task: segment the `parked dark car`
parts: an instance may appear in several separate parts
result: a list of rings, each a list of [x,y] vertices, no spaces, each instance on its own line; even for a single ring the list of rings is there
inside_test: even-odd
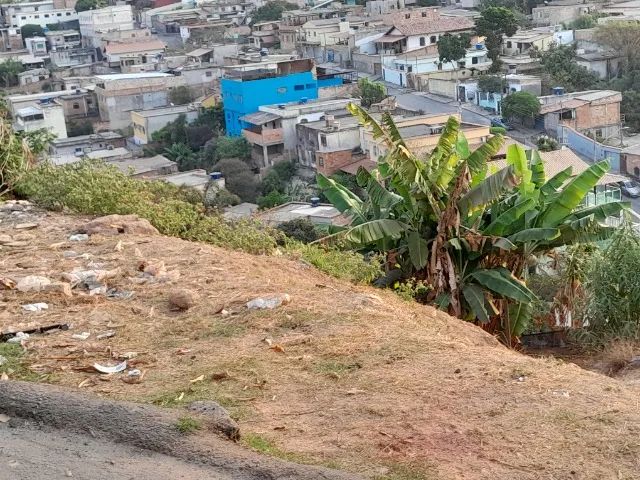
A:
[[[502,128],[506,130],[512,130],[515,128],[509,124],[505,119],[498,117],[491,119],[491,126],[496,127]]]
[[[618,183],[623,194],[624,195],[629,197],[634,198],[640,197],[640,186],[635,182],[631,180],[626,180],[618,182]]]

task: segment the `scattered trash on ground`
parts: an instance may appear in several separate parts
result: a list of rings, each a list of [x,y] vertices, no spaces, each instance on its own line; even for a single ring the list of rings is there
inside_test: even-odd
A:
[[[204,380],[205,376],[206,375],[201,375],[196,378],[191,380],[190,381],[191,384],[200,382]]]
[[[35,328],[26,329],[20,332],[0,332],[0,342],[4,341],[8,342],[12,339],[19,335],[27,335],[27,339],[30,334],[46,333],[50,333],[59,330],[68,330],[70,326],[68,323],[57,323],[55,324],[48,325],[33,327]],[[14,341],[15,343],[19,343],[19,341]]]
[[[82,340],[87,340],[90,336],[91,335],[90,332],[81,332],[83,333],[73,334],[72,337],[73,339]]]
[[[22,278],[17,282],[16,289],[21,292],[41,291],[46,289],[51,283],[51,280],[45,277],[41,276],[30,275]]]
[[[118,364],[111,366],[101,365],[95,362],[93,366],[98,372],[107,374],[118,373],[124,371],[127,367],[127,362],[126,360]]]
[[[115,331],[111,330],[110,331],[106,331],[102,333],[96,335],[96,339],[98,339],[98,340],[110,338],[115,336]]]
[[[132,298],[135,294],[133,291],[123,290],[121,290],[117,288],[111,288],[106,291],[106,294],[107,298],[114,298],[118,299],[125,300]]]
[[[26,311],[33,312],[40,312],[49,308],[48,304],[46,303],[35,303],[31,304],[28,304],[22,305],[22,309]]]
[[[89,235],[85,234],[74,234],[69,237],[69,241],[81,242],[90,240],[89,239]]]
[[[30,336],[28,333],[21,332],[17,332],[13,337],[6,340],[7,343],[18,343],[16,344],[22,343],[22,341],[28,340]]]
[[[9,422],[9,421],[11,417],[5,414],[0,414],[0,423],[5,423]]]
[[[132,369],[128,371],[126,376],[122,378],[122,381],[126,383],[132,384],[141,382],[144,376],[144,372],[138,369]]]
[[[259,297],[247,302],[246,307],[249,309],[274,309],[282,305],[287,305],[291,300],[289,294],[283,294],[279,295],[275,295],[264,297]]]

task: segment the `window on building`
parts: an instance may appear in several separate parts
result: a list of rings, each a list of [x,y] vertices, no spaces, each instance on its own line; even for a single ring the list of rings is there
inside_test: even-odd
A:
[[[404,65],[399,65],[399,70],[404,71]]]
[[[210,71],[206,71],[205,74],[206,77],[210,77],[212,76],[212,72]]]
[[[56,15],[59,17],[63,16],[62,15],[62,13],[57,13]]]
[[[304,85],[295,85],[294,88],[295,91],[299,91],[304,90]]]
[[[442,64],[440,61],[438,64],[438,70],[442,70],[443,66],[442,68]]]
[[[39,9],[40,8],[36,6],[35,8],[34,6],[34,11],[38,11]]]
[[[78,153],[82,153],[82,147],[75,147],[75,152]]]
[[[574,111],[572,110],[565,110],[560,112],[560,119],[564,120],[573,119],[574,117]]]
[[[603,130],[601,129],[596,129],[595,132],[595,136],[598,137],[602,138],[603,136]]]
[[[39,15],[34,15],[35,20],[36,19],[39,19],[40,18]]]
[[[45,14],[44,16],[45,18],[49,18],[51,16],[49,14]]]
[[[410,72],[408,73],[412,72],[412,66],[407,66],[407,72]]]
[[[472,57],[472,64],[478,64],[478,57]]]
[[[511,41],[507,41],[507,48],[510,48],[508,49],[512,48],[512,43]]]
[[[66,16],[71,16],[71,13],[70,12],[66,12]]]
[[[405,14],[405,19],[410,19],[410,14]]]
[[[21,20],[26,20],[26,16],[21,16]]]
[[[434,35],[430,37],[430,43],[433,44],[437,43],[437,36]]]
[[[427,15],[427,13],[423,11],[421,15],[422,17],[426,17]]]
[[[324,147],[328,146],[327,145],[327,139],[325,135],[321,135],[320,137],[321,145]]]
[[[314,89],[315,87],[315,85],[313,84],[306,84],[306,89]]]
[[[634,170],[634,174],[636,177],[640,177],[640,169],[639,167],[635,167]]]
[[[425,46],[426,42],[426,41],[425,37],[420,37],[419,42],[420,46]]]
[[[318,156],[317,161],[318,166],[323,167],[324,165],[324,160],[322,156]]]

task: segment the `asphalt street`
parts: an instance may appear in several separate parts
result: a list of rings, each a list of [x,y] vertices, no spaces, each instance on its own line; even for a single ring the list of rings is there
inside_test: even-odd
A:
[[[11,429],[7,423],[0,423],[0,480],[54,480],[71,478],[79,480],[225,480],[254,478],[249,476],[234,477],[211,468],[182,461],[175,458],[129,446],[113,443],[90,437],[69,433],[23,426]]]

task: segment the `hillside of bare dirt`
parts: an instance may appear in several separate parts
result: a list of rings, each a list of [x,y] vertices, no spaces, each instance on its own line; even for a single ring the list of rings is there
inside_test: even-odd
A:
[[[31,380],[55,383],[106,397],[177,407],[204,398],[218,401],[238,420],[245,444],[261,452],[299,462],[327,465],[379,479],[599,479],[640,479],[640,386],[608,377],[553,359],[536,359],[508,350],[480,329],[425,306],[405,302],[393,293],[334,280],[299,261],[276,256],[259,257],[151,234],[112,234],[93,233],[86,239],[70,240],[90,219],[35,211],[29,206],[5,208],[0,213],[0,330],[4,333],[61,325],[22,341],[27,368],[14,374]],[[273,309],[249,309],[246,302],[275,295],[286,301]],[[42,276],[54,283],[39,291],[19,291],[28,276]],[[126,371],[107,375],[99,373],[93,365],[114,366],[126,361]],[[45,303],[48,308],[29,312],[23,305]]]

